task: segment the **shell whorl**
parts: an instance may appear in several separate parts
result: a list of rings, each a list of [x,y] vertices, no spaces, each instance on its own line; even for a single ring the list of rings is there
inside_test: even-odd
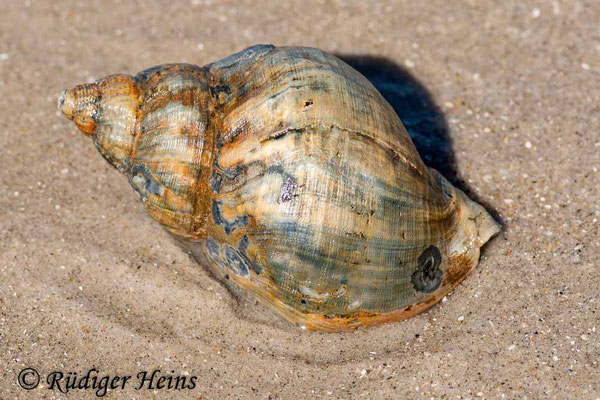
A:
[[[134,146],[134,141],[137,129],[137,118],[138,108],[142,101],[139,85],[130,75],[112,75],[94,83],[80,85],[70,90],[63,91],[59,99],[59,110],[68,118],[72,120],[83,133],[92,138],[99,151],[107,161],[121,172],[127,171]]]

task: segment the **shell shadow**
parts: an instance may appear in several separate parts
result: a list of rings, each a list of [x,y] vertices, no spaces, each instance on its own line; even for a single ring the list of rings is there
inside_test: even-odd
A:
[[[365,76],[379,91],[395,110],[406,128],[425,164],[437,170],[456,187],[462,190],[472,199],[483,205],[495,219],[505,226],[499,214],[485,201],[480,198],[457,172],[452,140],[449,134],[449,129],[445,116],[437,106],[428,90],[408,71],[393,61],[385,57],[366,55],[354,55],[334,54],[339,58]]]

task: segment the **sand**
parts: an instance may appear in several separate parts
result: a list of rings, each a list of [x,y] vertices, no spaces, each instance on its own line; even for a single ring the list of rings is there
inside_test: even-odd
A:
[[[113,399],[304,399],[431,399],[493,399],[600,398],[600,246],[600,38],[598,28],[600,6],[595,2],[539,2],[505,1],[500,5],[484,1],[345,2],[190,1],[186,2],[3,1],[0,16],[0,236],[0,399],[96,398],[94,389],[71,390],[67,395],[48,387],[47,376],[56,371],[81,375],[95,367],[101,376],[132,375],[131,381],[105,395]],[[381,87],[414,134],[425,159],[483,202],[505,225],[504,231],[484,248],[481,264],[450,296],[429,311],[406,321],[342,335],[304,332],[252,312],[253,304],[243,306],[199,266],[149,217],[124,178],[112,169],[72,124],[57,115],[56,102],[60,90],[116,72],[133,73],[163,62],[209,63],[256,43],[311,46],[345,56]],[[136,389],[136,373],[157,369],[170,376],[196,377],[194,389]],[[17,384],[18,373],[28,367],[39,371],[41,383],[29,392]]]

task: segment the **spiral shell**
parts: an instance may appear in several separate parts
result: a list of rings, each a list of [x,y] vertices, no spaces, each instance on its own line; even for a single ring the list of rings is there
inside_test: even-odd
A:
[[[139,194],[150,215],[187,247],[213,274],[233,289],[248,293],[286,318],[307,328],[334,331],[404,319],[432,306],[454,287],[478,264],[480,248],[500,227],[486,211],[437,173],[424,165],[398,116],[368,80],[336,57],[312,48],[258,45],[204,67],[185,64],[160,65],[133,76],[116,75],[63,92],[59,100],[59,109],[93,140],[101,155],[124,175]]]

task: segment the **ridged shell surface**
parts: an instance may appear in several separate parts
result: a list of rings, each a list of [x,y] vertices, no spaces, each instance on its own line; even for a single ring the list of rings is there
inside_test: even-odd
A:
[[[281,48],[261,44],[204,67],[182,64],[161,65],[131,77],[120,75],[67,91],[60,99],[61,110],[92,138],[105,158],[126,175],[140,195],[151,216],[184,243],[213,274],[233,288],[250,294],[288,319],[310,329],[341,330],[406,318],[431,306],[457,285],[478,262],[479,248],[500,228],[484,209],[446,181],[440,174],[424,165],[397,115],[367,79],[337,58],[314,48]]]

